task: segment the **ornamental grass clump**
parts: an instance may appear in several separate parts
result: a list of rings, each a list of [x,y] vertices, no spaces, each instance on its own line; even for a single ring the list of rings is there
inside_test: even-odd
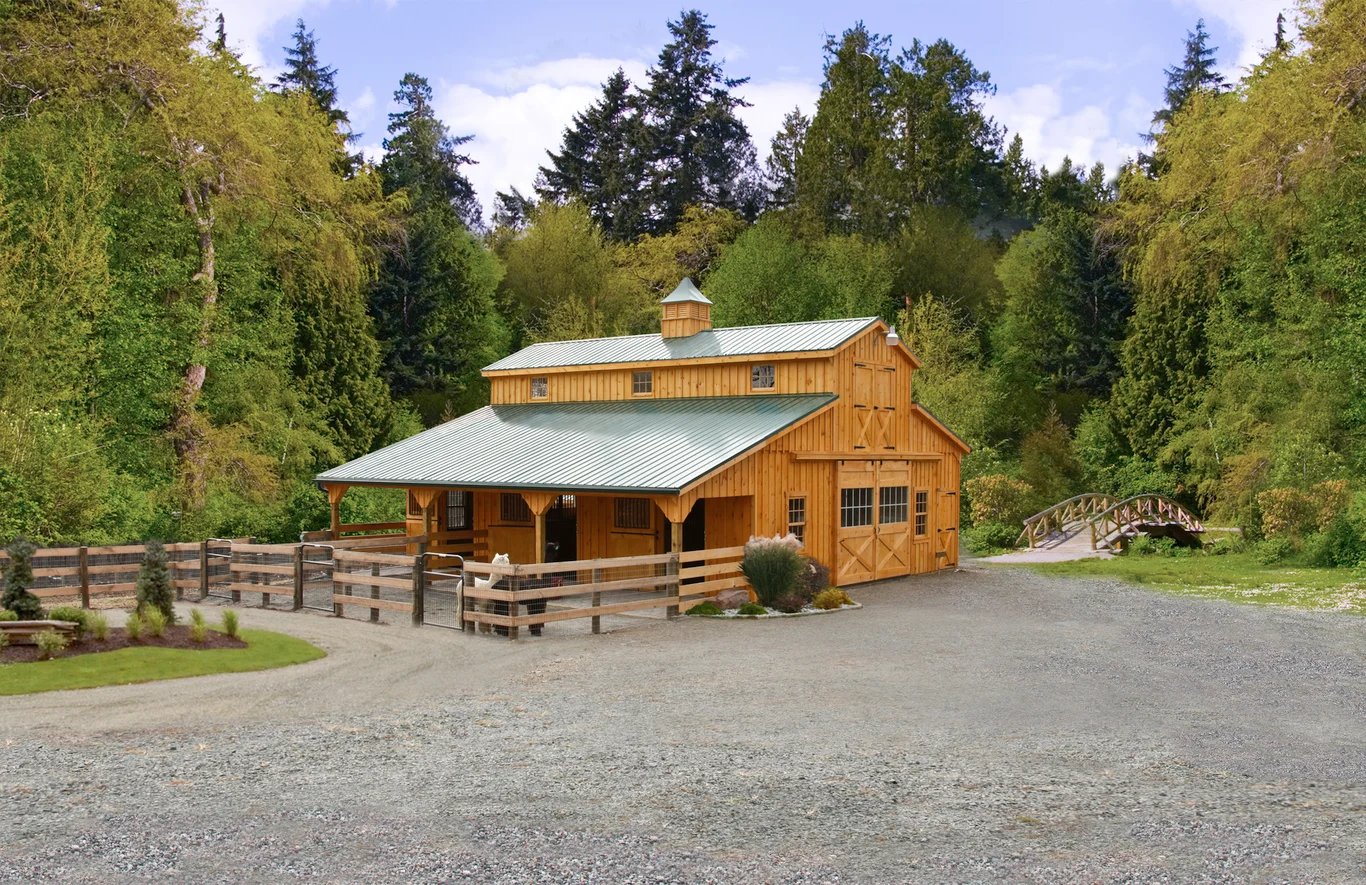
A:
[[[143,610],[141,617],[147,633],[154,638],[162,638],[168,625],[167,617],[157,608],[149,606]]]
[[[68,647],[69,641],[66,636],[52,629],[46,629],[36,634],[34,638],[38,651],[40,660],[49,660]]]
[[[231,609],[224,609],[222,615],[222,622],[223,632],[229,637],[234,638],[238,638],[239,626],[237,612]]]
[[[127,639],[131,642],[136,642],[141,640],[143,628],[143,620],[136,610],[129,614],[126,620],[124,629]]]
[[[7,621],[15,621],[19,619],[18,615],[15,612],[5,608],[0,608],[0,622]]]
[[[737,615],[742,616],[755,616],[768,614],[768,609],[758,603],[750,602],[745,602],[737,608]]]
[[[43,618],[42,602],[28,590],[34,580],[31,561],[36,548],[27,538],[17,537],[5,548],[9,558],[4,571],[4,593],[0,600],[0,607],[16,613],[16,620],[38,620]]]
[[[174,600],[174,591],[169,569],[167,552],[163,543],[157,540],[151,540],[146,543],[144,559],[139,571],[136,583],[137,609],[143,613],[152,608],[158,610],[164,618],[163,626],[175,623]]]
[[[86,613],[85,628],[89,636],[96,641],[102,642],[106,640],[108,636],[109,627],[107,619],[103,614],[99,612],[91,611]]]
[[[816,594],[811,604],[815,609],[828,610],[837,609],[845,605],[853,605],[852,600],[844,590],[834,587],[829,587]]]
[[[198,609],[192,609],[191,614],[191,623],[189,636],[192,642],[199,643],[204,643],[207,639],[207,634],[208,630],[203,613]]]
[[[803,560],[799,553],[801,542],[789,533],[785,536],[763,537],[751,537],[746,546],[740,568],[761,602],[767,607],[774,607],[777,600],[798,591],[803,567]]]

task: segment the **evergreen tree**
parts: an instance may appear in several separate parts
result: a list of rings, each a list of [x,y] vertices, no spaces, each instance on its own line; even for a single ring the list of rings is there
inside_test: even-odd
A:
[[[215,40],[210,44],[213,51],[219,53],[223,53],[227,51],[227,42],[225,20],[224,14],[219,12],[215,20],[216,27],[215,34]]]
[[[1009,144],[1002,160],[1003,208],[1008,214],[1023,218],[1035,217],[1037,213],[1037,204],[1041,184],[1040,175],[1033,162],[1025,156],[1022,137],[1017,132]]]
[[[797,169],[804,141],[811,122],[797,107],[784,116],[781,127],[772,140],[770,154],[766,161],[767,205],[770,209],[783,208],[793,204],[797,198]]]
[[[1195,30],[1187,33],[1184,58],[1181,64],[1165,70],[1167,82],[1164,92],[1166,105],[1154,113],[1153,124],[1164,128],[1169,125],[1174,117],[1197,91],[1205,90],[1215,92],[1223,91],[1227,85],[1222,75],[1215,71],[1217,47],[1208,46],[1210,36],[1205,27],[1203,19],[1198,19]]]
[[[713,29],[702,12],[690,9],[668,25],[672,40],[662,48],[655,66],[647,73],[648,84],[640,95],[640,107],[648,135],[648,186],[652,203],[646,229],[653,234],[674,229],[688,206],[731,209],[753,218],[762,206],[762,188],[758,180],[755,152],[747,129],[735,112],[748,104],[730,91],[748,82],[748,78],[728,78],[711,52],[717,41],[711,35]]]
[[[432,106],[432,91],[426,79],[414,73],[407,73],[393,97],[400,109],[389,115],[388,137],[383,143],[385,153],[380,166],[386,195],[402,189],[406,192],[415,214],[435,205],[449,205],[465,228],[475,230],[481,229],[480,208],[473,187],[461,171],[461,167],[476,162],[457,149],[472,140],[472,135],[452,136],[444,124],[438,119]]]
[[[4,594],[0,601],[0,607],[14,612],[20,620],[37,620],[43,617],[41,601],[27,589],[33,584],[33,575],[31,562],[36,547],[24,537],[17,537],[7,546],[8,561],[4,570]]]
[[[335,83],[336,68],[321,64],[317,54],[317,42],[314,33],[306,28],[303,19],[297,19],[296,28],[292,35],[293,45],[285,47],[285,71],[277,78],[277,86],[284,92],[298,91],[306,94],[334,125],[345,128],[349,125],[348,114],[337,106],[338,95]]]
[[[577,199],[586,206],[594,220],[609,238],[618,241],[629,241],[646,229],[644,190],[646,178],[647,138],[639,112],[637,98],[631,94],[631,83],[619,68],[603,85],[602,95],[598,102],[573,117],[571,125],[564,132],[559,153],[548,152],[550,164],[540,168],[535,191],[541,199],[562,203]]]
[[[516,231],[524,230],[536,208],[535,200],[522,194],[515,186],[509,192],[496,192],[494,204],[493,221],[495,228],[504,228]]]
[[[167,552],[163,543],[154,539],[146,542],[144,559],[139,569],[135,587],[137,604],[135,609],[140,613],[149,608],[155,608],[165,616],[168,624],[175,624],[174,592],[169,569]]]

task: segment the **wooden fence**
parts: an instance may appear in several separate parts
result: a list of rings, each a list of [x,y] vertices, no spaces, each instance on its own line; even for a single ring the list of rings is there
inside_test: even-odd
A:
[[[76,604],[86,608],[113,605],[134,595],[137,575],[145,556],[145,544],[134,545],[45,548],[35,551],[33,558],[34,584],[30,591],[46,604]],[[214,542],[185,542],[165,545],[177,598],[182,598],[186,590],[203,592],[207,583],[226,574],[226,570],[206,557],[206,548]],[[0,552],[0,569],[7,563],[9,558]]]

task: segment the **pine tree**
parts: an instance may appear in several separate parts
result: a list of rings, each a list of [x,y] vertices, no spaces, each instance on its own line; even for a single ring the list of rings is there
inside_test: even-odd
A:
[[[34,580],[31,562],[36,547],[27,538],[17,537],[5,548],[8,555],[8,562],[4,570],[4,594],[0,601],[0,607],[14,612],[20,620],[36,620],[44,617],[40,600],[28,591]]]
[[[452,136],[436,115],[432,104],[433,94],[426,78],[409,72],[402,79],[394,99],[401,109],[389,115],[388,137],[383,143],[385,154],[380,166],[386,195],[401,189],[406,191],[415,213],[439,204],[451,206],[465,227],[476,230],[482,228],[481,211],[473,187],[461,171],[461,167],[476,162],[457,149],[472,140],[472,135]]]
[[[215,38],[211,44],[211,47],[214,52],[223,53],[227,51],[227,42],[225,20],[224,14],[219,12],[215,20]]]
[[[335,83],[336,68],[321,64],[317,54],[317,42],[314,33],[307,29],[303,20],[298,18],[293,36],[293,46],[285,47],[285,70],[277,80],[277,86],[284,92],[298,91],[306,94],[334,125],[344,128],[349,124],[348,114],[337,106],[338,95]]]
[[[609,238],[618,241],[629,241],[645,230],[646,135],[640,114],[638,98],[631,94],[631,83],[619,68],[604,84],[600,100],[572,118],[572,124],[564,132],[559,153],[548,152],[549,165],[540,167],[536,190],[541,199],[562,203],[577,199],[586,206],[594,220]]]
[[[175,624],[174,595],[169,569],[167,552],[163,543],[158,540],[150,540],[146,542],[144,559],[140,567],[136,581],[136,610],[142,612],[149,608],[158,609],[166,618],[168,624]]]
[[[766,177],[768,189],[767,204],[768,208],[782,208],[793,204],[797,197],[797,169],[804,141],[810,125],[810,119],[801,113],[800,108],[795,108],[784,116],[781,127],[772,140],[770,154],[766,161]]]
[[[713,27],[699,10],[689,10],[667,26],[673,39],[662,48],[656,64],[648,73],[648,85],[640,95],[642,113],[648,132],[648,182],[652,204],[647,223],[649,233],[669,232],[676,226],[688,206],[731,209],[749,217],[756,216],[762,204],[762,188],[758,180],[756,155],[747,129],[735,110],[749,105],[730,91],[748,82],[748,78],[728,78],[711,52],[717,41],[712,36]]]
[[[1166,69],[1167,82],[1164,93],[1166,105],[1154,114],[1153,124],[1163,127],[1167,127],[1192,95],[1201,90],[1216,92],[1223,91],[1226,87],[1225,78],[1215,70],[1217,47],[1208,46],[1210,34],[1206,31],[1203,19],[1198,19],[1195,30],[1187,34],[1184,57],[1181,65]]]

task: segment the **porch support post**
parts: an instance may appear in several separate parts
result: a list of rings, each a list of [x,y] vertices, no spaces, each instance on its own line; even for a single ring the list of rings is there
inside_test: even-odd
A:
[[[330,535],[329,540],[338,540],[341,522],[340,517],[340,503],[349,487],[344,485],[328,485],[327,492],[330,509]]]
[[[680,571],[680,556],[683,544],[683,524],[698,499],[695,491],[680,496],[655,496],[652,500],[670,522],[671,558],[666,567],[666,574],[675,576],[675,580],[667,586],[674,596],[681,596],[681,580],[677,577]],[[666,607],[666,618],[678,617],[679,608],[676,604]]]
[[[418,544],[417,553],[423,553],[432,547],[433,519],[435,504],[442,492],[440,489],[428,488],[413,488],[409,490],[420,510],[422,516],[423,538]]]
[[[550,492],[521,492],[522,496],[533,514],[534,522],[534,561],[538,564],[545,563],[546,529],[546,513],[558,498],[558,493]],[[518,612],[518,603],[510,603],[510,613],[516,616]],[[510,638],[517,638],[518,628],[513,627],[508,630]],[[539,636],[541,625],[535,625],[533,632]],[[538,582],[543,579],[538,576]]]

